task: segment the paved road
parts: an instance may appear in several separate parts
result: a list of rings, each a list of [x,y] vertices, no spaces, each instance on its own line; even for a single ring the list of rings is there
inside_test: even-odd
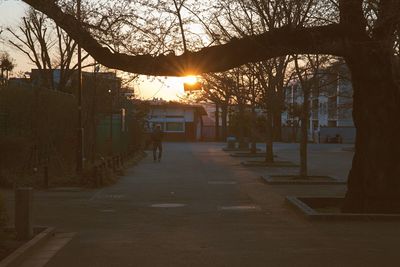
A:
[[[400,259],[398,248],[400,241],[400,223],[364,222],[322,222],[316,223],[308,222],[284,204],[284,196],[288,194],[318,194],[343,195],[345,186],[269,186],[258,178],[266,169],[248,169],[239,165],[240,159],[231,158],[227,153],[221,151],[222,144],[208,143],[172,143],[165,145],[165,157],[161,163],[153,163],[149,156],[137,166],[128,170],[116,185],[97,191],[67,192],[49,192],[36,194],[37,223],[52,225],[63,231],[76,233],[75,237],[45,265],[50,267],[79,266],[234,266],[397,266]],[[339,146],[311,147],[310,164],[314,173],[327,168],[338,178],[348,171],[343,168],[350,167],[351,153],[342,151]],[[284,158],[296,160],[294,146],[280,145],[276,153]],[[339,169],[321,160],[321,155],[334,159]]]

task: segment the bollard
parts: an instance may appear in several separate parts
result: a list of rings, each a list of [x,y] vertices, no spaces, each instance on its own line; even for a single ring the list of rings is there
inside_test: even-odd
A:
[[[46,166],[48,165],[44,166],[44,171],[43,175],[44,183],[44,188],[47,189],[49,188],[49,179],[48,170],[48,166]]]
[[[32,209],[33,193],[33,189],[28,187],[24,187],[20,188],[17,188],[15,192],[15,228],[18,240],[26,240],[30,239],[33,235]]]

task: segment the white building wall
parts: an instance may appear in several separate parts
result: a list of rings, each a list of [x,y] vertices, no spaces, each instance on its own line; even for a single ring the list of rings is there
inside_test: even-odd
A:
[[[323,95],[324,96],[319,96],[318,100],[319,104],[318,115],[319,126],[321,126],[323,127],[328,125],[328,97]]]
[[[318,114],[311,110],[310,125],[314,124],[314,126],[321,127],[326,127],[331,125],[335,125],[338,127],[354,127],[352,115],[353,90],[348,71],[345,67],[341,67],[339,71],[341,76],[338,75],[338,80],[332,85],[327,85],[327,91],[321,90],[322,94],[318,98]],[[301,105],[303,103],[303,99],[301,91],[301,88],[296,88],[300,85],[294,82],[287,90],[285,97],[286,104],[297,104]],[[288,111],[282,112],[282,123],[287,125],[287,121],[291,119],[289,116]],[[310,107],[312,107],[312,101],[310,101]]]

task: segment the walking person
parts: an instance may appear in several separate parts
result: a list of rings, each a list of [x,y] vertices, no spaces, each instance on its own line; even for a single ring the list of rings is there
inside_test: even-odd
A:
[[[162,144],[163,132],[160,125],[158,124],[153,130],[151,137],[153,145],[153,158],[155,163],[158,160],[158,162],[160,162],[162,154]],[[158,150],[158,159],[157,157],[157,148]]]

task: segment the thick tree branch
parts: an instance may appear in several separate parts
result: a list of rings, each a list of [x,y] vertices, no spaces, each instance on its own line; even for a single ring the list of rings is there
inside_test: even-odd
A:
[[[252,36],[232,41],[226,44],[204,48],[196,52],[188,52],[180,56],[168,55],[153,56],[149,55],[129,55],[121,53],[113,53],[108,49],[102,46],[93,38],[89,32],[79,26],[79,23],[74,16],[64,13],[54,1],[38,0],[23,0],[28,4],[50,17],[74,39],[80,41],[83,48],[100,63],[108,67],[123,70],[129,72],[148,75],[182,76],[182,75],[224,71],[251,62],[255,62],[289,54],[329,54],[339,56],[343,56],[345,52],[346,29],[338,24],[309,28],[295,28],[287,27],[274,30],[260,35]]]

